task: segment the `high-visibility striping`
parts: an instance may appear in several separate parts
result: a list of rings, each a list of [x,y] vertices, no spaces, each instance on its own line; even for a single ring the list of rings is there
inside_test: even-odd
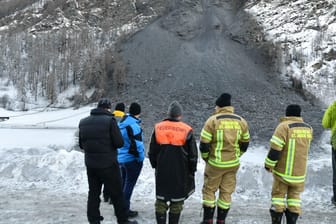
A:
[[[222,161],[222,151],[224,143],[223,134],[224,136],[224,131],[222,130],[217,130],[216,135],[217,133],[217,142],[216,146],[215,151],[216,162],[220,162],[219,163]]]
[[[202,129],[201,133],[201,137],[209,142],[212,140],[212,134],[208,132],[204,129]]]
[[[226,202],[220,199],[218,199],[217,203],[218,207],[222,208],[223,209],[229,209],[231,204],[230,202]]]
[[[286,166],[286,170],[285,175],[291,176],[293,171],[294,162],[295,154],[295,139],[290,139],[289,142],[287,155]]]
[[[277,136],[273,135],[270,141],[272,142],[270,143],[273,143],[278,146],[282,148],[285,144],[285,142],[279,138]]]

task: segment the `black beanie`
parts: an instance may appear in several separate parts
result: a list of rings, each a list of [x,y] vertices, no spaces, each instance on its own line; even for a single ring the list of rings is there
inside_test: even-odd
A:
[[[231,106],[231,95],[227,93],[225,93],[221,94],[218,98],[217,97],[216,104],[218,107]]]
[[[116,103],[115,110],[117,110],[125,112],[125,104],[123,103],[118,103],[117,105]]]
[[[101,98],[103,99],[100,99],[97,106],[98,108],[111,109],[111,102],[110,100],[106,98]]]
[[[174,101],[169,105],[168,110],[168,116],[171,118],[176,118],[182,115],[183,111],[182,107],[179,102],[175,101]]]
[[[295,104],[290,104],[292,105],[287,106],[286,111],[286,116],[293,116],[300,117],[301,115],[301,108],[300,106]]]
[[[136,104],[135,102],[131,104],[129,110],[129,114],[132,115],[139,115],[141,112],[141,107],[137,102]]]

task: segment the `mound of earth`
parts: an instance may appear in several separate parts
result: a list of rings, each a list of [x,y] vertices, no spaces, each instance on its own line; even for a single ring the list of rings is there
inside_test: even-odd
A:
[[[291,104],[298,104],[302,106],[302,113],[304,120],[313,126],[316,140],[320,135],[322,131],[320,123],[323,113],[319,105],[306,100],[287,84],[283,83],[273,70],[270,61],[260,49],[236,40],[247,38],[242,35],[248,33],[248,27],[241,23],[248,17],[237,6],[232,3],[213,4],[205,0],[193,5],[182,5],[154,22],[130,38],[122,45],[121,53],[127,65],[127,75],[128,85],[122,93],[115,97],[117,101],[123,101],[129,104],[135,100],[143,106],[142,118],[147,142],[151,133],[154,123],[164,119],[169,103],[173,100],[178,100],[184,108],[184,120],[194,128],[197,138],[207,118],[213,113],[216,99],[221,93],[226,92],[232,94],[232,102],[236,112],[242,116],[248,121],[252,138],[252,143],[268,142],[280,117],[284,116],[286,105]],[[233,38],[233,33],[238,34],[238,38]]]

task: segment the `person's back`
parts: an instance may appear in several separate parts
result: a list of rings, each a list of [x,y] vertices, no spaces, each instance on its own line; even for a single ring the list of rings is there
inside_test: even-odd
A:
[[[120,129],[122,136],[124,140],[124,145],[118,149],[118,160],[120,168],[122,179],[122,184],[126,210],[128,211],[128,217],[132,218],[138,215],[138,212],[131,210],[131,200],[132,194],[138,178],[141,172],[143,166],[144,154],[143,132],[142,132],[140,116],[141,112],[141,107],[138,103],[134,102],[130,105],[128,114],[124,116],[118,125]]]
[[[100,196],[103,183],[107,191],[111,198],[114,207],[116,216],[119,224],[123,224],[138,223],[135,221],[128,221],[127,214],[124,207],[121,185],[121,179],[119,169],[119,165],[117,161],[117,148],[123,146],[123,140],[117,124],[110,111],[111,105],[110,101],[107,99],[101,99],[98,103],[98,107],[92,110],[89,116],[81,120],[79,124],[79,146],[84,150],[85,156],[85,162],[87,173],[89,188],[87,206],[87,217],[90,224],[99,224],[104,219],[99,210],[100,204]]]
[[[322,121],[322,123],[323,127],[327,129],[331,129],[332,134],[331,139],[331,143],[334,149],[336,149],[336,101],[334,101],[327,109],[324,114]]]
[[[202,191],[204,213],[203,214],[203,224],[212,223],[216,205],[217,207],[217,223],[224,223],[229,210],[231,206],[231,195],[234,191],[236,186],[236,175],[239,168],[240,160],[241,155],[247,150],[250,137],[247,122],[241,117],[235,114],[234,113],[234,109],[231,105],[231,95],[227,93],[223,93],[217,98],[215,110],[214,114],[208,118],[203,127],[201,132],[200,147],[202,158],[206,163],[204,174],[204,183]],[[218,199],[216,201],[216,193],[219,189]]]
[[[331,199],[332,203],[336,206],[336,158],[336,101],[334,101],[327,109],[324,114],[322,121],[322,123],[323,127],[327,129],[331,129],[331,138],[330,142],[332,147],[332,162],[333,182],[333,195]]]
[[[270,141],[270,149],[265,161],[265,169],[269,172],[273,173],[272,199],[270,213],[273,224],[280,224],[284,213],[286,214],[287,223],[295,224],[301,212],[301,200],[300,195],[304,190],[304,185],[305,181],[308,156],[308,152],[313,136],[313,130],[311,126],[304,122],[301,116],[301,106],[294,104],[286,106],[286,116],[281,118],[280,121],[273,134]]]
[[[80,147],[84,149],[85,155],[85,162],[87,167],[94,168],[105,168],[110,166],[116,162],[117,154],[117,148],[124,144],[123,143],[122,139],[115,137],[111,140],[110,132],[110,128],[113,124],[112,123],[114,122],[110,112],[100,108],[96,108],[91,111],[90,116],[81,120],[79,125],[80,131],[79,135]],[[114,133],[113,137],[114,136],[118,136],[118,133]]]
[[[182,107],[177,101],[173,101],[169,106],[168,111],[168,117],[155,125],[154,130],[152,134],[148,156],[150,160],[151,165],[155,170],[156,195],[155,210],[157,223],[160,224],[166,223],[167,210],[169,213],[169,223],[174,224],[178,223],[183,208],[184,200],[188,198],[195,190],[194,175],[197,165],[197,159],[198,155],[196,142],[193,135],[192,128],[187,124],[181,121],[182,115]]]

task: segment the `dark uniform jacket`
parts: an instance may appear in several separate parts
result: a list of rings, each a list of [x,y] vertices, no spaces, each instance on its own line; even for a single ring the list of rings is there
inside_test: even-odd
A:
[[[198,154],[196,143],[190,126],[182,122],[171,119],[167,119],[156,124],[150,141],[149,156],[150,162],[153,168],[155,168],[156,186],[156,198],[167,201],[180,201],[184,200],[195,191],[194,172],[196,171]]]
[[[122,147],[123,145],[123,139],[117,124],[112,114],[106,110],[98,108],[91,110],[91,115],[81,120],[79,124],[79,144],[80,148],[84,149],[85,155],[85,165],[90,168],[106,168],[110,167],[115,163],[117,163],[117,148]]]

